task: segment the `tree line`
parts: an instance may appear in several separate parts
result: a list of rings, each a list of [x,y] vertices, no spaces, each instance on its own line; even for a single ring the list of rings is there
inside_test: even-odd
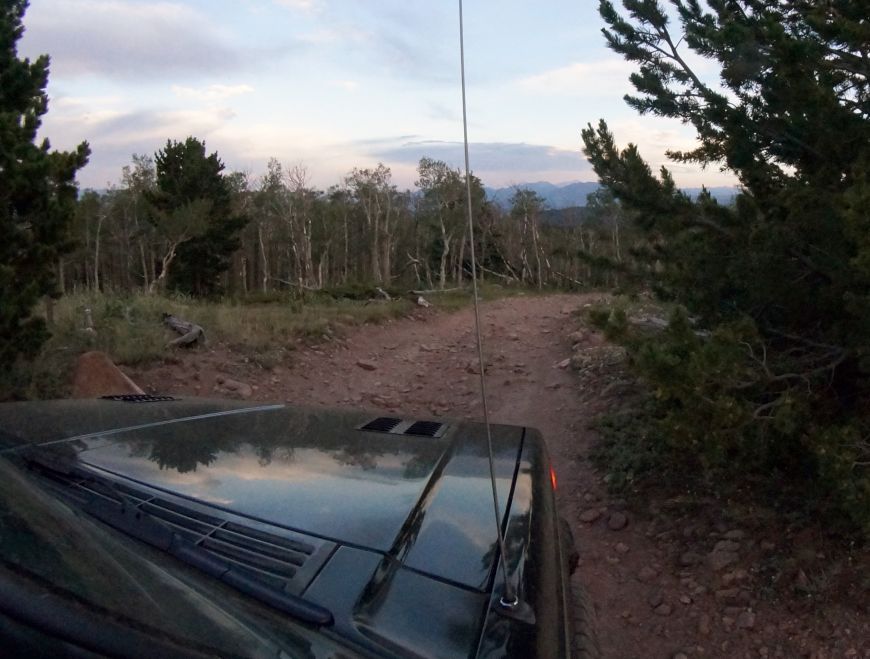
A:
[[[313,186],[304,165],[286,167],[273,157],[261,177],[226,171],[217,153],[208,154],[205,143],[191,136],[182,142],[170,141],[153,156],[135,155],[123,170],[119,184],[103,192],[85,191],[79,198],[67,238],[76,247],[59,258],[56,265],[60,290],[176,291],[197,296],[267,294],[277,291],[319,289],[356,285],[440,289],[461,286],[471,277],[465,176],[442,161],[424,158],[419,162],[414,190],[401,190],[393,183],[389,166],[354,168],[338,183],[323,191]],[[602,274],[590,265],[590,255],[619,255],[619,223],[624,221],[615,203],[596,204],[587,221],[547,222],[545,201],[533,191],[517,188],[506,209],[488,201],[480,179],[470,177],[480,279],[542,288],[558,285],[584,285],[598,281]]]

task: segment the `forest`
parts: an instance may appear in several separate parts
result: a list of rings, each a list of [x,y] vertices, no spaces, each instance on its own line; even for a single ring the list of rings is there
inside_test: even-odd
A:
[[[728,170],[739,180],[740,194],[727,206],[704,192],[695,200],[681,191],[667,167],[655,173],[633,143],[621,148],[604,118],[582,130],[582,149],[601,182],[578,222],[553,221],[540,196],[518,187],[506,209],[487,201],[481,180],[470,178],[478,273],[482,281],[533,288],[602,286],[615,293],[643,291],[672,315],[653,332],[634,326],[620,299],[591,315],[610,340],[625,346],[633,372],[646,388],[644,404],[611,425],[604,442],[610,466],[624,458],[625,472],[717,489],[754,482],[762,492],[833,516],[842,530],[870,537],[870,213],[870,76],[866,3],[832,0],[827,3],[671,0],[623,0],[621,9],[604,0],[599,5],[608,47],[636,67],[626,103],[640,114],[681,121],[697,134],[693,149],[667,153],[677,164]],[[25,363],[39,353],[49,334],[51,301],[78,291],[182,295],[196,299],[279,300],[310,290],[368,297],[379,287],[389,292],[460,288],[472,276],[462,173],[443,161],[422,158],[413,190],[398,190],[386,165],[355,168],[327,190],[315,189],[305,168],[270,160],[260,178],[226,170],[221,158],[196,137],[169,141],[154,154],[133,155],[115,188],[79,193],[74,177],[90,155],[87,142],[68,152],[52,151],[48,141],[36,142],[41,119],[47,110],[48,57],[21,61],[14,50],[26,2],[16,0],[0,18],[0,90],[0,218],[4,239],[0,246],[0,367]],[[699,59],[718,75],[710,76],[693,64]]]
[[[354,169],[326,191],[312,187],[305,165],[284,166],[276,157],[268,162],[265,175],[257,177],[226,171],[218,153],[208,154],[205,143],[191,136],[182,142],[170,141],[154,155],[134,155],[121,174],[119,184],[103,192],[87,190],[78,199],[68,235],[73,249],[57,259],[56,270],[60,292],[87,290],[177,292],[198,296],[262,296],[278,292],[337,288],[442,289],[461,287],[471,279],[464,174],[442,161],[422,158],[414,190],[398,190],[386,165]],[[593,193],[583,222],[554,222],[541,196],[518,186],[505,209],[487,199],[480,179],[471,177],[479,277],[508,285],[578,287],[609,281],[613,276],[593,266],[597,259],[622,260],[625,221],[617,203],[605,193]]]

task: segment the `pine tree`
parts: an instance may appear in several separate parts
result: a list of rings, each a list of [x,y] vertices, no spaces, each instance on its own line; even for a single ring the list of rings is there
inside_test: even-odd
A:
[[[36,139],[42,116],[48,111],[48,99],[45,91],[49,72],[49,58],[45,54],[32,62],[18,57],[17,44],[23,33],[22,20],[28,4],[25,0],[0,0],[0,237],[0,368],[6,368],[20,357],[32,357],[48,335],[45,323],[31,314],[40,297],[57,295],[55,266],[59,257],[71,247],[66,240],[68,226],[74,211],[77,190],[74,179],[76,172],[86,164],[89,153],[88,143],[81,143],[74,152],[53,152],[47,139],[37,144]]]
[[[620,150],[604,121],[583,131],[585,151],[604,185],[631,211],[645,238],[651,284],[660,295],[683,306],[663,337],[626,337],[637,365],[656,389],[662,438],[685,455],[694,456],[700,468],[784,473],[837,504],[870,533],[870,446],[865,429],[870,423],[870,272],[870,103],[867,56],[870,33],[868,2],[785,0],[773,3],[756,0],[670,0],[670,14],[658,0],[623,0],[625,14],[606,0],[599,2],[608,46],[639,67],[630,78],[638,93],[625,99],[641,113],[678,119],[696,129],[697,148],[668,154],[676,161],[721,167],[736,174],[743,189],[732,207],[719,206],[707,193],[693,201],[679,191],[666,168],[656,177],[633,145]],[[719,80],[692,69],[686,49],[717,64]]]
[[[206,155],[206,143],[189,136],[184,142],[168,141],[164,149],[155,153],[156,179],[156,190],[148,196],[159,217],[168,217],[175,224],[191,219],[205,224],[205,228],[191,228],[191,237],[178,244],[169,278],[169,287],[175,290],[200,296],[215,295],[221,291],[220,276],[229,268],[232,255],[240,247],[239,234],[247,223],[247,218],[233,213],[231,186],[223,173],[224,165],[217,153]],[[207,218],[203,219],[200,212],[186,212],[191,208],[207,209]],[[173,235],[185,234],[183,228],[174,231]]]

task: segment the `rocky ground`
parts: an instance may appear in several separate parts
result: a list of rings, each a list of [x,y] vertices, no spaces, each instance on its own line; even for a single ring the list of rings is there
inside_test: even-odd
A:
[[[558,476],[561,511],[572,526],[581,554],[580,570],[597,612],[602,649],[606,658],[745,657],[870,658],[870,601],[855,601],[852,593],[868,593],[867,584],[855,584],[854,560],[866,562],[866,554],[828,553],[824,539],[809,531],[795,532],[760,502],[729,504],[686,496],[652,495],[627,501],[612,498],[587,456],[596,436],[588,424],[598,414],[620,404],[628,386],[621,363],[623,354],[583,324],[581,311],[595,296],[521,296],[487,303],[483,310],[489,408],[494,421],[538,426],[546,436]],[[447,315],[429,308],[399,321],[356,329],[313,346],[298,346],[286,362],[266,369],[220,345],[178,352],[159,365],[128,373],[148,391],[284,401],[297,404],[356,407],[422,416],[481,417],[479,379],[471,309]]]

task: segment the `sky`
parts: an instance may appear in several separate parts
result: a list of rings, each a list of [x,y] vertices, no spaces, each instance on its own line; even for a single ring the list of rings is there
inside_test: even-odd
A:
[[[413,187],[417,162],[425,155],[462,167],[462,125],[457,1],[442,0],[31,0],[19,49],[20,56],[50,55],[49,108],[41,132],[55,148],[68,149],[87,139],[92,149],[90,163],[77,176],[81,186],[101,189],[120,182],[122,166],[130,163],[134,153],[152,155],[170,139],[181,141],[191,135],[205,141],[208,152],[217,151],[229,171],[244,171],[256,182],[273,156],[286,166],[304,166],[311,184],[322,189],[337,183],[355,167],[389,166],[399,188]],[[654,168],[668,162],[663,152],[693,146],[693,132],[675,121],[638,116],[621,98],[633,89],[627,79],[633,68],[605,46],[594,0],[465,0],[466,71],[471,169],[489,186],[499,187],[544,180],[557,184],[597,179],[581,152],[580,131],[604,117],[621,145],[635,142]],[[669,167],[681,187],[730,185],[734,179],[718,171],[671,163]]]

